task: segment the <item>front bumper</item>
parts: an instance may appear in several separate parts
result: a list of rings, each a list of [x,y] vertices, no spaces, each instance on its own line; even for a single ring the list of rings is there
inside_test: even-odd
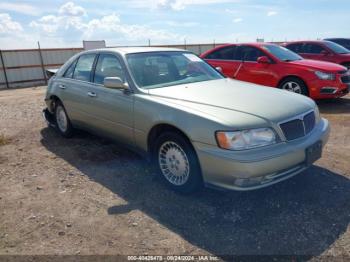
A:
[[[55,126],[55,122],[54,115],[47,109],[49,108],[45,108],[42,112],[43,117],[48,126],[56,127]]]
[[[196,151],[201,165],[204,182],[208,185],[227,189],[240,190],[240,191],[257,189],[274,184],[289,178],[305,170],[309,166],[306,162],[306,148],[321,140],[323,147],[328,140],[330,129],[327,119],[322,119],[315,127],[313,131],[304,137],[293,141],[280,143],[270,146],[262,148],[243,151],[234,151],[224,150],[214,146],[197,142],[193,142]]]
[[[340,78],[342,76],[337,76],[336,80],[335,81],[325,80],[320,80],[318,79],[310,82],[308,85],[310,89],[310,96],[314,99],[327,99],[338,98],[344,96],[349,93],[350,84],[348,83],[343,83]]]

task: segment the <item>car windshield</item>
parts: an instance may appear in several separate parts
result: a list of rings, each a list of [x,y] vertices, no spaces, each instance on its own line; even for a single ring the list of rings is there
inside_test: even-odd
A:
[[[139,87],[147,89],[158,88],[175,85],[199,82],[220,79],[225,78],[220,73],[194,54],[186,52],[168,51],[161,51],[159,52],[151,52],[127,54],[126,59],[132,75],[136,83]]]
[[[350,53],[350,51],[344,47],[336,43],[328,41],[324,41],[325,45],[329,48],[334,52],[338,54],[346,54]]]
[[[276,45],[265,45],[261,47],[276,57],[280,60],[288,62],[291,61],[302,60],[302,57],[286,48]]]

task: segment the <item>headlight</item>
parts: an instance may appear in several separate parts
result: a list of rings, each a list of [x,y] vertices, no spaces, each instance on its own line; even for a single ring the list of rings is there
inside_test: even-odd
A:
[[[323,80],[335,80],[335,74],[331,73],[327,73],[319,71],[315,71],[316,76],[320,79]]]
[[[318,106],[316,104],[315,107],[315,111],[314,109],[315,119],[316,121],[314,122],[318,123],[321,119],[321,118]]]
[[[222,131],[216,132],[216,137],[218,146],[224,149],[233,150],[242,150],[260,147],[270,145],[276,143],[276,136],[274,131],[270,128],[259,128],[257,129],[244,130],[240,131],[224,132]]]

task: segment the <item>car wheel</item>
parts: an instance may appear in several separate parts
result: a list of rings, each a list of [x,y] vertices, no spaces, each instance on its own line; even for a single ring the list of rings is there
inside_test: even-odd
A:
[[[57,101],[55,107],[55,120],[57,129],[62,136],[67,138],[72,136],[73,132],[73,128],[70,121],[65,109],[63,105],[60,101]]]
[[[305,84],[302,80],[295,77],[289,77],[291,78],[287,78],[280,83],[279,88],[287,91],[296,93],[301,94],[307,96],[309,95],[307,86]]]
[[[161,134],[156,141],[153,158],[155,167],[164,182],[175,191],[183,193],[191,193],[196,191],[202,187],[202,177],[200,168],[196,153],[189,141],[179,134],[171,132]]]

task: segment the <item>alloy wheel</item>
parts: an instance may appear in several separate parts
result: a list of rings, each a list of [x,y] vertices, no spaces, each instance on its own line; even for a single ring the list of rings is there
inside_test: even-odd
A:
[[[297,83],[292,81],[288,82],[287,82],[282,86],[282,90],[283,89],[287,91],[296,93],[301,94],[302,92],[301,86]]]
[[[184,150],[176,143],[172,141],[165,141],[159,149],[158,157],[160,169],[164,177],[172,184],[176,186],[180,186],[185,184],[189,178],[190,170],[190,166],[188,158]]]
[[[63,107],[60,105],[58,105],[56,109],[56,121],[59,128],[62,132],[66,132],[68,127],[68,121],[67,116],[65,112]]]

